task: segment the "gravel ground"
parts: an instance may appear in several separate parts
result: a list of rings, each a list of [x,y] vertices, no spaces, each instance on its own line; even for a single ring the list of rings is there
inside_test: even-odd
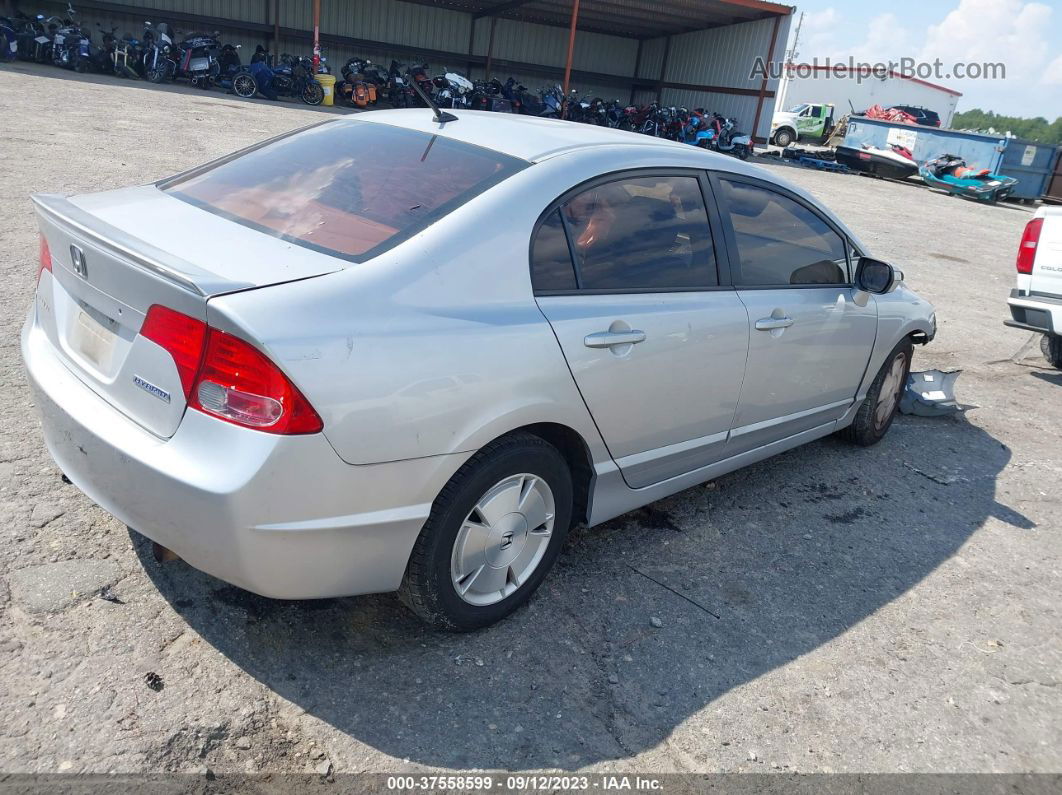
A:
[[[942,326],[936,343],[917,352],[916,367],[963,368],[959,398],[974,407],[961,418],[899,418],[883,444],[861,451],[830,438],[593,528],[576,530],[556,569],[528,607],[495,628],[465,637],[428,632],[389,595],[299,604],[260,599],[174,562],[157,563],[146,545],[62,479],[43,446],[19,359],[17,337],[34,285],[37,239],[28,193],[92,191],[152,180],[321,117],[314,110],[67,75],[51,70],[0,66],[0,271],[6,284],[0,355],[0,763],[3,772],[152,771],[397,772],[429,768],[572,769],[640,771],[1062,771],[1062,658],[1058,498],[1062,373],[1046,369],[1037,351],[1016,359],[1030,335],[1001,326],[1025,208],[980,206],[907,185],[771,165],[833,206],[880,255],[901,264],[911,285],[936,304]]]

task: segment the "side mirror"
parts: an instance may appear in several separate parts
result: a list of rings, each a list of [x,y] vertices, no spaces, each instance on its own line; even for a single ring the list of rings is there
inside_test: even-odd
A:
[[[903,277],[902,273],[888,263],[868,257],[862,255],[858,262],[855,278],[855,286],[859,289],[872,294],[885,294],[894,290]]]

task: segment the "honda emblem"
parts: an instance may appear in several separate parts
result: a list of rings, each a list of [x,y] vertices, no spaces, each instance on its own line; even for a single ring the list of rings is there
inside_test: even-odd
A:
[[[83,252],[80,248],[75,245],[71,245],[70,250],[73,268],[76,274],[82,278],[87,280],[87,266]]]

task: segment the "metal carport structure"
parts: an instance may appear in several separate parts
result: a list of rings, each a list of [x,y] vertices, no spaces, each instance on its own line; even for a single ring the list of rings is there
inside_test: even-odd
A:
[[[423,59],[435,66],[470,72],[472,76],[513,76],[531,86],[545,82],[568,82],[581,93],[641,103],[651,102],[715,110],[736,118],[762,141],[768,134],[777,80],[752,74],[756,60],[779,61],[788,35],[793,7],[765,0],[133,0],[129,2],[82,0],[76,4],[85,22],[136,30],[144,20],[168,21],[178,27],[218,29],[226,40],[247,45],[266,44],[273,50],[309,51],[317,39],[334,65],[357,53],[379,61]],[[46,2],[42,5],[63,9],[65,3]]]

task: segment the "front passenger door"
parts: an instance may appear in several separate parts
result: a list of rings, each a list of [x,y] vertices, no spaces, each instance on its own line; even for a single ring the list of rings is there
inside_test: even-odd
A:
[[[718,183],[734,282],[749,314],[751,332],[747,368],[727,454],[736,454],[833,422],[851,406],[868,364],[877,333],[877,311],[874,299],[856,301],[857,290],[851,284],[847,239],[802,199],[770,184],[743,177],[719,174]]]

